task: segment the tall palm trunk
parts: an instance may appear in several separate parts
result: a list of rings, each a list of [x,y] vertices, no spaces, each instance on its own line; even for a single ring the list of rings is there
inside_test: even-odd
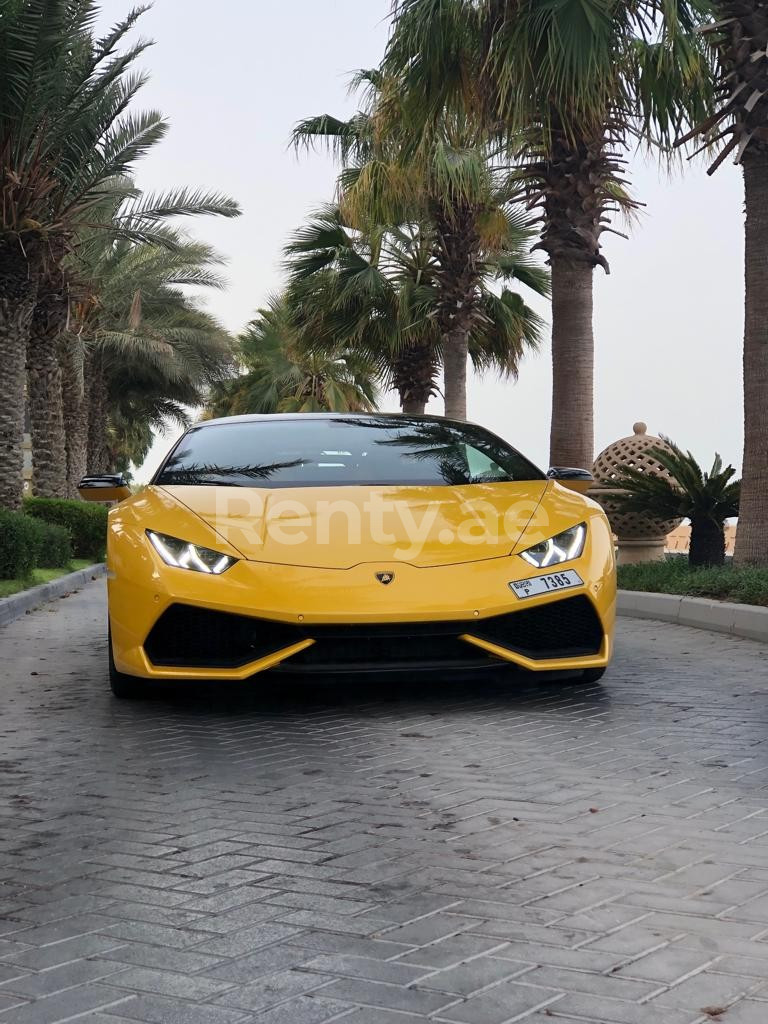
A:
[[[31,323],[27,351],[27,398],[32,446],[32,489],[35,496],[50,498],[65,497],[67,492],[66,446],[62,392],[62,377],[58,354],[58,340],[66,326],[68,301],[62,286],[47,280],[42,284]]]
[[[86,369],[86,391],[88,403],[88,427],[87,464],[89,473],[106,473],[110,471],[110,460],[107,439],[108,414],[107,401],[107,388],[102,354],[97,348],[88,354]]]
[[[78,498],[77,486],[79,482],[88,471],[87,461],[88,443],[88,404],[86,400],[84,376],[85,365],[82,339],[74,335],[64,334],[59,338],[59,358],[62,375],[62,394],[65,428],[66,460],[67,498]]]
[[[610,208],[618,201],[609,183],[621,174],[622,162],[612,149],[610,129],[604,125],[586,126],[576,137],[562,127],[557,110],[551,111],[551,133],[543,142],[541,157],[524,168],[535,205],[542,210],[543,227],[540,247],[549,254],[551,268],[553,392],[549,464],[591,469],[594,456],[593,400],[594,346],[592,318],[594,268],[601,265],[607,274],[609,267],[599,248]],[[619,204],[627,210],[637,204],[624,198]]]
[[[26,345],[37,292],[37,279],[30,274],[27,260],[18,243],[0,241],[0,370],[3,382],[2,395],[0,399],[0,507],[20,509],[23,493],[23,436],[24,430]]]
[[[748,149],[743,159],[745,192],[745,317],[743,362],[744,384],[744,450],[739,517],[735,544],[734,563],[768,565],[768,154],[761,149],[752,152]]]
[[[444,392],[445,416],[452,419],[465,420],[467,416],[467,400],[466,396],[468,348],[469,333],[461,328],[443,335]]]
[[[398,350],[392,361],[392,382],[400,397],[402,413],[412,415],[423,415],[428,400],[435,392],[436,367],[433,349],[429,340],[413,342]]]
[[[550,464],[591,469],[593,458],[594,435],[593,422],[593,367],[594,363],[593,314],[593,265],[554,255],[551,260],[552,314],[552,352],[553,380],[550,448]]]
[[[467,416],[466,390],[469,338],[476,319],[483,314],[478,301],[481,275],[479,265],[479,241],[475,225],[475,211],[467,206],[460,206],[449,210],[437,209],[434,213],[437,238],[435,253],[437,265],[434,276],[439,289],[437,312],[443,352],[445,415],[450,418],[462,420]]]

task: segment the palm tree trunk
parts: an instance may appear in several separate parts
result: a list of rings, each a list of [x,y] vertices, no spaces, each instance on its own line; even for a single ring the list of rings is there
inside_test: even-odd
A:
[[[68,299],[63,290],[47,282],[40,291],[31,323],[27,351],[27,401],[30,423],[33,468],[32,489],[35,496],[50,498],[65,497],[67,492],[66,449],[62,391],[62,376],[58,356],[58,340],[66,325]]]
[[[86,389],[88,404],[87,472],[94,474],[110,472],[110,463],[107,439],[108,412],[107,407],[107,392],[102,353],[95,349],[88,355],[86,371]]]
[[[739,515],[734,552],[734,563],[768,566],[768,244],[768,157],[759,150],[753,153],[748,149],[743,159],[745,192],[745,317],[743,363],[744,385],[744,451]]]
[[[550,465],[591,469],[594,457],[593,398],[594,350],[593,325],[593,266],[589,263],[553,255],[551,259],[552,303],[552,347],[553,383],[550,446]]]
[[[67,498],[78,498],[78,483],[88,471],[87,460],[88,436],[88,404],[85,397],[84,370],[84,352],[82,340],[76,336],[64,334],[60,337],[59,356],[62,373],[62,393],[65,427]]]
[[[691,531],[689,553],[689,565],[694,567],[723,565],[725,560],[725,540],[724,523],[717,523],[708,517],[696,517],[691,519]]]
[[[406,396],[405,397],[401,396],[401,410],[404,415],[424,415],[426,406],[426,402],[417,400],[417,399]]]
[[[434,352],[431,343],[427,340],[413,342],[398,350],[392,360],[391,369],[393,386],[399,393],[402,412],[411,415],[423,415],[427,401],[436,392],[435,380],[437,373]]]
[[[0,506],[18,510],[21,506],[23,491],[23,438],[24,430],[26,345],[37,292],[37,279],[30,274],[27,261],[18,244],[2,242],[0,246],[0,368],[3,380],[3,391],[0,403]]]
[[[479,289],[481,274],[478,266],[479,254],[479,240],[475,224],[476,211],[464,205],[445,210],[436,205],[433,212],[437,238],[435,249],[437,267],[434,276],[440,292],[437,305],[437,311],[443,351],[445,417],[464,420],[467,414],[466,395],[468,344],[471,331],[476,318],[484,315],[479,304]]]
[[[467,384],[468,336],[467,330],[457,329],[444,336],[443,343],[444,387],[445,416],[452,419],[465,420],[467,416],[466,388]]]

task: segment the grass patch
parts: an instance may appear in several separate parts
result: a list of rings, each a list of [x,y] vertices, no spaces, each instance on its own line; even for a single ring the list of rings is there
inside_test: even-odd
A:
[[[7,597],[44,583],[50,582],[71,572],[87,568],[94,564],[92,560],[82,559],[74,559],[68,567],[52,569],[34,569],[27,579],[0,580],[0,598]]]
[[[701,597],[755,605],[768,606],[768,568],[738,568],[728,565],[723,567],[690,569],[685,558],[674,558],[664,562],[618,566],[618,586],[625,590],[663,593]]]

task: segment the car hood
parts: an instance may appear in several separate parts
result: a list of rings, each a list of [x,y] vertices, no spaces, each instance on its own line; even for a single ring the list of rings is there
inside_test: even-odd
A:
[[[193,512],[246,559],[286,565],[346,569],[363,562],[384,563],[401,561],[420,566],[433,566],[481,560],[511,554],[528,526],[550,484],[546,479],[513,483],[476,484],[463,486],[374,486],[276,488],[250,488],[211,486],[168,486],[159,489]]]

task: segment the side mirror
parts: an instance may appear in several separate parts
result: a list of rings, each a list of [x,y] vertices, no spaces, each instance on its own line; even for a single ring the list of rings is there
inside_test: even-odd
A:
[[[86,476],[80,482],[78,486],[79,495],[83,500],[95,502],[120,502],[131,495],[131,491],[122,473],[111,475]]]
[[[594,485],[594,478],[591,473],[587,470],[579,468],[565,467],[551,467],[547,473],[547,478],[556,480],[564,486],[580,493],[585,493]]]

